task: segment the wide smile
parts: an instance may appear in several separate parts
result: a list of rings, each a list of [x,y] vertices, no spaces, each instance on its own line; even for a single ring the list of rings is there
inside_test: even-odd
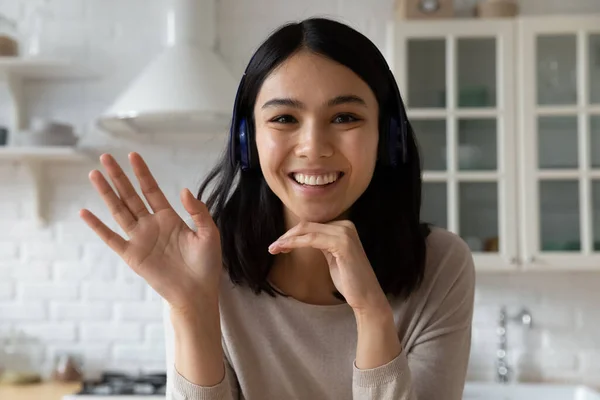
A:
[[[340,181],[344,178],[345,174],[339,171],[320,174],[314,174],[292,173],[288,174],[288,178],[292,181],[294,188],[303,195],[322,195],[333,191],[335,187],[339,186]]]

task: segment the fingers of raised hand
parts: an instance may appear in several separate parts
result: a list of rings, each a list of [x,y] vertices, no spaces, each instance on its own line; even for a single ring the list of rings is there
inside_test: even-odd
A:
[[[214,222],[206,205],[202,201],[198,201],[190,191],[188,188],[181,190],[180,195],[181,201],[196,227],[199,234],[203,232],[212,233],[215,226]]]
[[[121,256],[125,251],[128,243],[119,235],[113,231],[92,213],[89,211],[84,209],[79,212],[81,217],[92,230],[114,251]]]
[[[166,197],[158,185],[156,181],[142,157],[137,153],[134,152],[129,154],[129,159],[135,174],[140,184],[141,189],[150,206],[155,213],[171,207]]]
[[[124,231],[129,234],[133,230],[137,223],[137,221],[123,201],[119,198],[104,177],[101,172],[94,170],[88,175],[93,185],[107,206],[111,214],[115,220]]]
[[[149,212],[128,178],[120,166],[112,156],[108,154],[103,154],[101,157],[102,164],[106,169],[111,180],[114,184],[116,188],[120,198],[136,220],[149,214]]]

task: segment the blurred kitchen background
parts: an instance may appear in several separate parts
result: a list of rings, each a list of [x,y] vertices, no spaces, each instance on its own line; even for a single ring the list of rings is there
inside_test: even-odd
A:
[[[184,215],[177,196],[181,188],[195,189],[224,146],[229,115],[238,80],[253,50],[279,24],[316,15],[333,17],[362,31],[384,51],[398,81],[424,154],[423,218],[459,233],[474,251],[478,274],[469,381],[515,381],[586,385],[600,391],[600,15],[600,0],[519,0],[516,9],[511,1],[439,0],[278,0],[198,0],[202,14],[186,22],[168,17],[171,0],[0,0],[0,113],[0,368],[38,371],[46,380],[69,355],[87,380],[114,369],[129,374],[163,372],[166,368],[161,299],[93,234],[77,215],[80,208],[88,208],[118,229],[88,181],[87,172],[98,167],[97,156],[108,150],[131,172],[125,155],[132,150],[143,155],[175,208]],[[150,110],[162,115],[144,118],[115,118],[118,113]],[[186,44],[186,33],[197,39],[192,50]],[[189,75],[202,70],[201,78]]]

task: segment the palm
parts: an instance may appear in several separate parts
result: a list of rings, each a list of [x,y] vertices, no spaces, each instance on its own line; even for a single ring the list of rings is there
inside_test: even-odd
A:
[[[193,286],[183,292],[190,292],[207,279],[212,271],[205,271],[197,266],[203,265],[207,254],[214,253],[203,238],[199,238],[196,232],[192,231],[173,210],[169,209],[161,211],[147,218],[141,219],[138,227],[131,237],[130,245],[122,257],[132,269],[145,278],[152,287],[160,294],[168,298],[176,297],[175,293],[168,293],[170,287],[164,287],[163,283],[168,281],[172,276],[177,276],[182,284]],[[213,261],[208,264],[217,265],[220,261],[220,254]],[[160,266],[170,266],[168,269]]]
[[[111,230],[92,214],[87,211],[82,213],[82,217],[111,248],[117,252],[128,265],[174,307],[183,309],[198,301],[216,298],[221,264],[220,244],[218,231],[204,205],[194,199],[187,190],[182,197],[185,208],[191,215],[198,228],[197,232],[191,230],[168,203],[140,156],[135,154],[132,157],[132,165],[146,197],[155,213],[149,212],[116,162],[109,156],[103,156],[102,160],[117,188],[120,198],[115,194],[101,174],[95,172],[89,175],[96,188],[107,204],[117,222],[131,239],[126,241]]]

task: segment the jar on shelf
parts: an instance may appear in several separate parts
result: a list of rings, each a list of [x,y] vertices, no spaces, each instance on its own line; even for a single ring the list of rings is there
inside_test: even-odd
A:
[[[23,30],[25,39],[23,52],[26,57],[39,57],[47,55],[49,51],[48,34],[47,30],[48,26],[48,21],[52,19],[53,15],[48,0],[43,0],[42,2],[28,3],[25,6],[25,13]]]
[[[477,4],[476,11],[476,15],[480,18],[506,18],[513,17],[517,16],[519,8],[517,2],[514,0],[485,0]]]
[[[396,0],[395,4],[396,18],[401,20],[408,19],[430,19],[451,18],[454,14],[454,9],[453,0]]]
[[[1,14],[0,15],[0,56],[7,57],[15,57],[19,55],[18,31],[16,22],[12,20]]]

